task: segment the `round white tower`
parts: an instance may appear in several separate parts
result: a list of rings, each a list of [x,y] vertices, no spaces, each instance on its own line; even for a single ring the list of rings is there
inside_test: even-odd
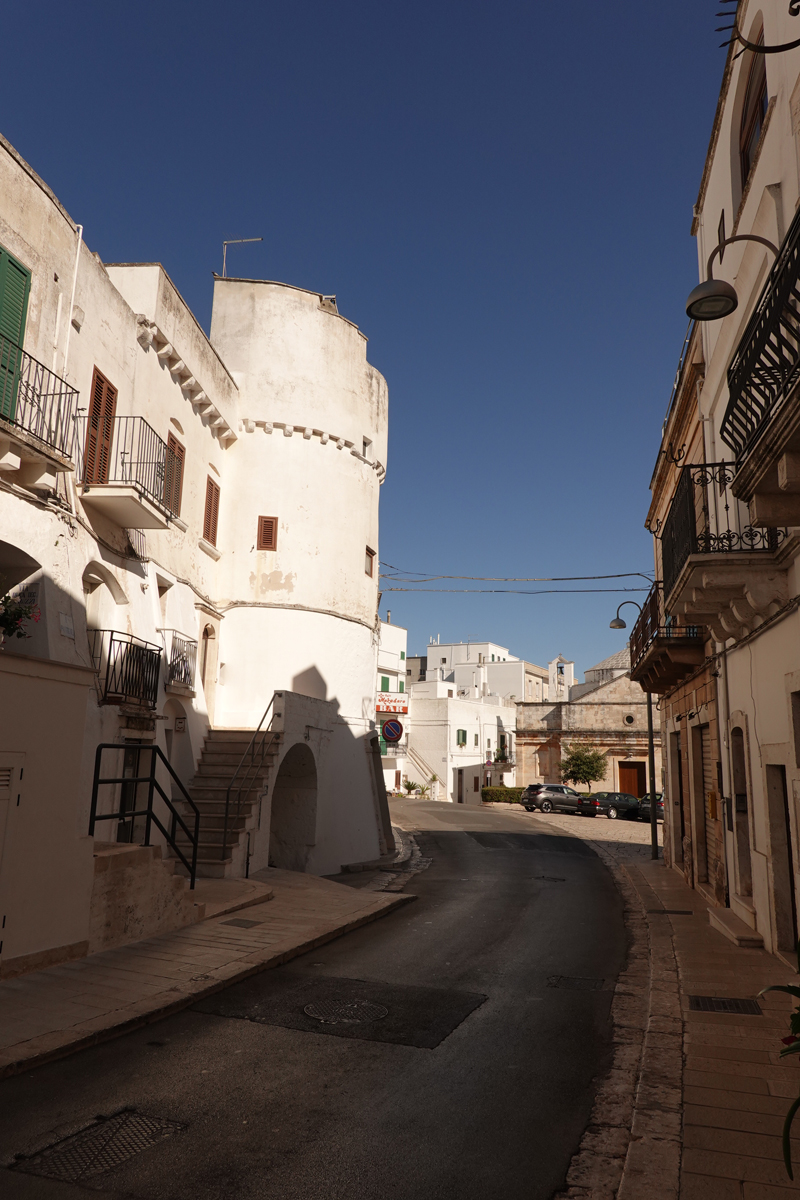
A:
[[[374,714],[378,572],[378,494],[386,463],[388,398],[385,380],[366,360],[366,337],[336,310],[335,299],[278,283],[216,278],[210,338],[239,387],[239,440],[227,452],[223,478],[209,477],[220,487],[216,545],[220,553],[217,597],[225,618],[221,623],[215,725],[255,727],[274,690],[287,690],[337,703],[340,715],[356,733],[367,729]]]

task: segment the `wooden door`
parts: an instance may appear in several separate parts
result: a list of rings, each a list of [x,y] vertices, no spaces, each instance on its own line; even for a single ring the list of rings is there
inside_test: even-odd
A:
[[[619,791],[632,795],[638,798],[644,795],[647,790],[646,781],[646,764],[639,762],[619,762]]]

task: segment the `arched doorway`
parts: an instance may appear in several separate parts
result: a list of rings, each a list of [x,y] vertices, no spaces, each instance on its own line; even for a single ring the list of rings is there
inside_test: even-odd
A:
[[[304,871],[316,839],[317,778],[315,761],[309,746],[299,742],[291,748],[282,761],[273,789],[271,809],[269,865],[287,870]]]

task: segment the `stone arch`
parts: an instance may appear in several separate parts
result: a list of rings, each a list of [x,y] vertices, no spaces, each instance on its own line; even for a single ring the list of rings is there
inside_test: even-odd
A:
[[[272,793],[269,857],[269,865],[289,870],[304,871],[316,839],[317,795],[317,771],[313,753],[307,744],[300,742],[291,747],[281,763]]]
[[[9,590],[41,569],[41,564],[15,544],[0,540],[0,595],[4,594]]]

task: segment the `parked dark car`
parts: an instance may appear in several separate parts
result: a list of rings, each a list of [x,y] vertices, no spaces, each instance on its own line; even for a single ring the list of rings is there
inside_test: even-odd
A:
[[[629,818],[634,819],[639,816],[640,803],[637,797],[631,794],[614,792],[597,793],[595,797],[599,803],[599,811],[611,819]]]
[[[650,821],[650,794],[646,794],[639,800],[639,818],[645,821]],[[663,821],[664,815],[663,793],[656,792],[657,803],[656,816],[657,820]]]
[[[537,784],[527,786],[521,797],[521,804],[530,812],[537,810],[546,813],[554,810],[577,813],[589,816],[596,816],[598,811],[596,797],[582,795],[574,789],[564,785]]]

